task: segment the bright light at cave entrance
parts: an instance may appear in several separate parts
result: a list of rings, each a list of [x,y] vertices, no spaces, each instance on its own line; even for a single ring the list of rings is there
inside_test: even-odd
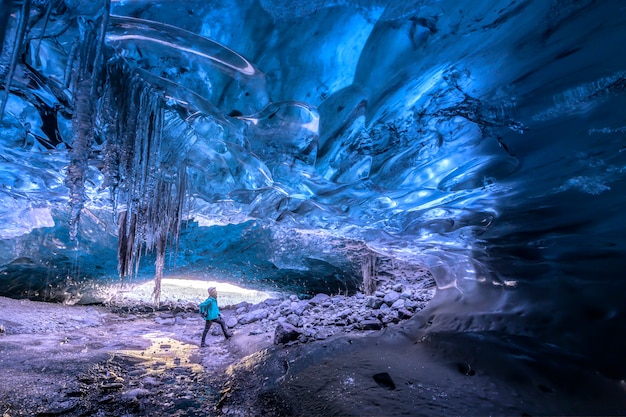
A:
[[[187,279],[182,278],[163,278],[161,285],[161,302],[166,303],[171,302],[178,303],[182,302],[197,303],[204,301],[207,297],[207,289],[210,287],[216,287],[218,292],[218,299],[220,306],[234,305],[244,301],[254,304],[275,296],[273,293],[244,288],[230,283],[210,280],[192,279]],[[152,299],[152,294],[154,287],[154,281],[147,282],[118,290],[116,297],[118,300],[137,301],[150,303]]]

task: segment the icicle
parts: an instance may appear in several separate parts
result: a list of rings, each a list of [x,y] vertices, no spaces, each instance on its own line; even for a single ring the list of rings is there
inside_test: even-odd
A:
[[[167,244],[167,233],[162,233],[159,237],[156,248],[155,277],[155,286],[153,292],[153,297],[154,303],[157,308],[160,306],[161,286],[161,282],[163,274],[164,265],[164,261]]]
[[[9,71],[5,80],[4,92],[0,101],[0,120],[3,118],[12,80],[17,66],[17,62],[20,56],[27,30],[27,25],[30,12],[30,8],[31,0],[23,0],[19,22],[14,43]],[[7,5],[3,4],[3,8]]]
[[[89,154],[93,140],[93,122],[92,118],[93,110],[93,101],[90,95],[91,83],[89,79],[81,79],[77,84],[75,90],[75,104],[73,124],[75,132],[75,138],[71,153],[71,161],[67,170],[65,182],[70,190],[70,205],[71,209],[70,228],[70,240],[76,240],[80,213],[83,207],[85,198],[84,191],[85,173],[87,169]]]
[[[363,258],[361,266],[363,281],[363,288],[366,295],[372,295],[376,290],[376,270],[375,266],[376,262],[376,254],[370,253]]]
[[[119,214],[118,229],[118,263],[120,279],[137,274],[142,253],[156,250],[154,300],[156,307],[160,304],[161,286],[166,252],[170,246],[177,244],[180,233],[181,221],[186,207],[187,179],[185,166],[171,167],[164,163],[161,148],[163,139],[165,103],[161,93],[132,71],[122,60],[109,63],[109,80],[105,97],[103,101],[108,109],[100,113],[107,138],[105,174],[116,206],[125,207]]]
[[[8,21],[11,14],[12,4],[13,6],[13,0],[0,0],[0,54],[2,53],[4,41],[4,37],[6,36],[6,30],[8,26]]]
[[[41,45],[42,40],[44,37],[49,20],[53,5],[54,1],[53,0],[49,0],[44,18],[44,22],[40,37],[38,42],[33,55],[36,57],[39,57],[39,53]]]
[[[96,28],[88,21],[82,32],[77,73],[74,88],[74,116],[72,120],[75,136],[70,154],[70,162],[66,175],[65,183],[71,191],[69,201],[71,209],[70,226],[70,240],[76,240],[78,232],[78,227],[80,216],[85,200],[85,193],[84,189],[86,172],[88,168],[89,154],[93,145],[95,122],[94,116],[95,104],[97,97],[97,86],[101,80],[101,72],[102,50],[110,6],[107,0],[104,16],[101,20],[99,34],[95,36]]]

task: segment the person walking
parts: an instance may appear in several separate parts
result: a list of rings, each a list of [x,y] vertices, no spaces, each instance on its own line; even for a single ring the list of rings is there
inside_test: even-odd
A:
[[[226,340],[233,336],[229,331],[225,322],[221,317],[217,300],[217,291],[215,287],[209,287],[208,292],[209,296],[206,300],[199,304],[200,314],[205,318],[205,325],[201,341],[201,347],[206,347],[205,340],[206,336],[211,326],[214,322],[218,323],[221,327]]]

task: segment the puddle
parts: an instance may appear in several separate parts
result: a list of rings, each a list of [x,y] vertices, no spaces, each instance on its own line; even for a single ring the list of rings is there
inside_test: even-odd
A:
[[[196,345],[189,344],[163,335],[157,332],[153,332],[141,336],[145,339],[149,340],[151,344],[148,348],[140,350],[124,350],[118,351],[118,353],[132,358],[136,358],[147,362],[146,370],[150,373],[161,373],[167,370],[174,370],[178,369],[195,373],[200,373],[204,371],[202,364],[202,356],[198,353],[198,349]]]

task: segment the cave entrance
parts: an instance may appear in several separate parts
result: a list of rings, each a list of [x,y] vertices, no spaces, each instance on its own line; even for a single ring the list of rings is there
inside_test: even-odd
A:
[[[208,278],[179,275],[171,275],[162,279],[161,284],[161,303],[165,305],[183,305],[191,304],[195,306],[207,298],[207,289],[213,286],[217,289],[221,306],[236,305],[243,302],[257,304],[269,298],[277,297],[279,293],[248,288],[221,280],[217,280],[212,277]],[[118,305],[151,304],[153,299],[154,281],[150,280],[139,284],[127,285],[123,288],[111,289],[111,303]]]

